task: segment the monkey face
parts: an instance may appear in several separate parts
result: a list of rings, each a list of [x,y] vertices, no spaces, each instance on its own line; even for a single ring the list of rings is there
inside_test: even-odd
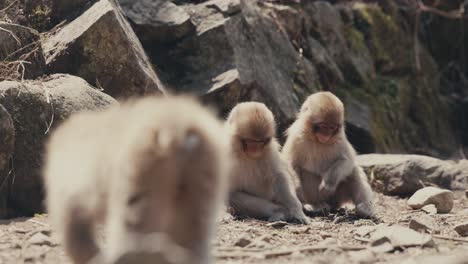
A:
[[[275,134],[276,127],[273,114],[264,104],[255,102],[239,103],[231,112],[227,121],[231,135],[233,136],[233,149],[239,154],[248,158],[257,159],[262,157],[267,150],[269,145]]]
[[[240,140],[242,145],[243,151],[246,155],[250,158],[256,159],[261,157],[262,156],[265,149],[265,148],[271,140],[271,138],[268,138],[264,139],[242,139]]]
[[[329,143],[332,138],[338,133],[341,126],[340,124],[331,123],[325,122],[322,122],[318,123],[312,124],[312,132],[318,142],[324,144]]]

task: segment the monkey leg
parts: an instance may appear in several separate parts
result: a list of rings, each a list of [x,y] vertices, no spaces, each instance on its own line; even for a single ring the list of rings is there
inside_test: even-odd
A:
[[[243,192],[238,191],[230,193],[229,200],[230,206],[232,206],[234,210],[236,215],[271,221],[278,221],[286,219],[286,214],[283,207],[268,200],[263,198],[259,197]]]
[[[323,214],[327,215],[330,210],[330,206],[324,198],[320,196],[319,191],[319,186],[321,182],[321,177],[317,175],[312,174],[308,174],[301,178],[302,190],[302,196],[306,203],[312,205],[312,210],[307,209],[309,215]]]
[[[354,204],[356,209],[356,213],[361,217],[370,217],[374,216],[373,201],[373,195],[372,190],[365,177],[367,176],[361,174],[361,171],[356,169],[352,175],[342,183],[340,185],[337,189],[336,197],[338,200],[338,205],[351,200]]]
[[[63,232],[64,238],[63,242],[65,250],[69,255],[73,261],[73,263],[82,264],[88,263],[92,259],[99,253],[99,249],[95,240],[94,217],[90,212],[82,207],[73,200],[73,204],[67,208],[68,211],[64,212],[64,228]]]

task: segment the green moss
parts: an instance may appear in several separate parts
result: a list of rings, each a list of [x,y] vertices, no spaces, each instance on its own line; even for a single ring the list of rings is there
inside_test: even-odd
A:
[[[377,70],[381,72],[390,72],[407,70],[412,67],[412,63],[411,50],[412,50],[411,35],[398,26],[397,20],[400,17],[394,17],[383,12],[383,11],[379,6],[361,5],[354,5],[355,12],[357,16],[367,26],[366,33],[366,40],[372,54],[376,62]]]
[[[359,31],[354,28],[352,24],[348,24],[344,26],[344,35],[349,47],[355,52],[359,53],[367,49],[364,38],[363,34]]]

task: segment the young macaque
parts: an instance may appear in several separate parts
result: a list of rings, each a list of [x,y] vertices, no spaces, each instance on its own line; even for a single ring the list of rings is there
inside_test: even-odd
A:
[[[370,217],[374,215],[372,203],[373,195],[365,174],[355,163],[356,152],[347,140],[344,129],[344,105],[336,96],[329,92],[319,92],[309,96],[302,106],[297,119],[286,132],[288,136],[282,151],[283,156],[296,173],[296,183],[298,183],[297,193],[300,200],[304,203],[312,205],[318,211],[336,209],[346,202],[351,201],[355,204],[357,214],[362,217]]]
[[[55,130],[48,143],[44,174],[47,195],[46,202],[53,226],[62,237],[65,249],[74,263],[87,263],[101,255],[101,263],[166,263],[160,259],[163,254],[155,253],[151,259],[151,252],[139,255],[131,250],[155,249],[157,243],[143,243],[157,237],[168,238],[158,241],[172,241],[175,247],[179,246],[190,255],[171,263],[211,263],[210,244],[218,211],[227,197],[227,179],[230,167],[230,152],[223,123],[210,112],[188,97],[163,97],[149,97],[135,100],[100,112],[75,114]],[[101,250],[96,241],[96,224],[104,223],[107,234],[107,246]]]
[[[287,165],[280,157],[279,146],[275,138],[275,131],[276,127],[273,114],[264,104],[253,102],[239,103],[230,113],[226,123],[227,128],[229,132],[231,148],[234,158],[230,184],[229,203],[236,215],[250,217],[272,221],[284,220],[308,225],[309,221],[302,210],[302,206],[295,194],[289,173]]]

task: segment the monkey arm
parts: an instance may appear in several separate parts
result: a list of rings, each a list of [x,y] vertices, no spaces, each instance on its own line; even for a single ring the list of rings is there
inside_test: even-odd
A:
[[[301,203],[298,198],[295,194],[292,183],[289,177],[293,175],[288,174],[289,171],[285,170],[278,173],[275,178],[273,189],[274,196],[273,199],[279,204],[286,208],[290,220],[304,224],[308,224],[309,221],[303,212]]]
[[[332,164],[325,172],[322,176],[322,181],[320,185],[320,190],[325,192],[325,194],[333,193],[336,189],[339,183],[343,181],[344,179],[352,174],[355,168],[355,164],[354,159],[343,155],[337,158]]]

